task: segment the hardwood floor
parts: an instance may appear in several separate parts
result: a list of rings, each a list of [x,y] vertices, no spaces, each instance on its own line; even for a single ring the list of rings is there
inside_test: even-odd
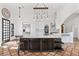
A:
[[[58,51],[44,52],[30,52],[26,51],[24,52],[20,51],[20,56],[79,56],[79,40],[75,40],[73,44],[71,43],[67,43],[62,45],[63,49],[65,50],[63,51]],[[17,49],[14,49],[11,47],[15,46],[16,47],[18,45],[15,45],[11,46],[7,48],[2,48],[4,49],[0,48],[0,56],[18,56]],[[14,43],[15,41],[10,41]],[[15,44],[16,44],[17,43],[15,43]]]

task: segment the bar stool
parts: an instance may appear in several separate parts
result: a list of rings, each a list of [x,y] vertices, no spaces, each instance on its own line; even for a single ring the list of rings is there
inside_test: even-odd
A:
[[[24,52],[25,55],[26,46],[25,48],[25,42],[20,40],[22,40],[22,39],[21,37],[18,44],[18,56],[20,56],[19,53],[20,50]]]
[[[19,39],[24,36],[21,35],[15,35],[16,41],[17,43],[19,37]]]

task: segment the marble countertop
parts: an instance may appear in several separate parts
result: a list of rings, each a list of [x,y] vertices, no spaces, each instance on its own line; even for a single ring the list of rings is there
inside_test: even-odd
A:
[[[43,36],[24,36],[21,38],[61,38],[61,35],[45,35]]]

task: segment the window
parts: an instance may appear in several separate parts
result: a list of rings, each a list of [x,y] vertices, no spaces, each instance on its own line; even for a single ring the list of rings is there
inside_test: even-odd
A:
[[[5,42],[9,41],[10,39],[10,20],[9,20],[2,18],[2,41]]]

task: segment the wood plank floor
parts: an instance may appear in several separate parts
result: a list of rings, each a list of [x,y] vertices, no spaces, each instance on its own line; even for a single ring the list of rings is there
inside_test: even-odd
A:
[[[20,52],[20,56],[79,56],[79,41],[78,40],[76,41],[72,44],[73,43],[67,43],[62,45],[62,46],[64,50],[65,51],[58,51],[44,52],[31,52],[25,51],[25,53],[21,51]],[[0,48],[0,56],[18,56],[17,49],[3,48],[5,49]]]

